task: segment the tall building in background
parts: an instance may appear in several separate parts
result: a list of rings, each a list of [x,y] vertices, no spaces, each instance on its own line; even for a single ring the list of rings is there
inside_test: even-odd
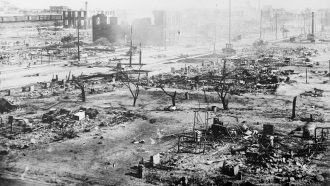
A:
[[[92,16],[92,36],[93,41],[95,41],[101,38],[105,38],[109,40],[112,43],[123,42],[125,37],[125,29],[118,24],[118,18],[116,17],[107,17],[106,15],[102,14],[99,14]]]
[[[75,11],[70,10],[66,11],[63,11],[63,27],[66,28],[77,28],[79,24],[79,28],[86,29],[87,27],[87,11]]]
[[[163,45],[171,45],[176,43],[179,39],[181,33],[182,17],[181,13],[180,12],[172,11],[153,11],[154,19],[154,24],[160,32],[161,33],[162,41]]]
[[[321,24],[322,26],[326,26],[326,27],[330,26],[330,9],[323,9],[319,11],[321,19]]]
[[[50,13],[61,14],[64,12],[62,11],[66,11],[70,10],[70,8],[66,6],[50,6],[49,11],[50,9]]]

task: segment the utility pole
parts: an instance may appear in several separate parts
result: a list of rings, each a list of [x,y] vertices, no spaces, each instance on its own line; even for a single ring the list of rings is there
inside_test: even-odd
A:
[[[304,31],[304,35],[306,38],[306,20],[305,13],[303,13],[303,17],[304,29],[303,27]]]
[[[140,46],[139,57],[139,65],[142,65],[142,51],[141,44],[140,42]]]
[[[132,62],[132,51],[133,53],[132,45],[132,41],[133,37],[132,32],[132,24],[131,27],[131,31],[130,29],[131,35],[130,45],[130,49],[129,56],[130,54],[129,59],[129,65],[131,68]]]
[[[214,48],[213,53],[217,52],[216,51],[216,47],[217,33],[217,23],[215,20],[215,24],[214,22],[215,26],[214,31],[214,47],[213,50]],[[215,15],[216,19],[215,19],[216,21],[218,17],[217,14],[218,16],[217,11],[217,3],[216,5]]]
[[[162,19],[161,30],[162,28],[161,34],[162,44],[164,48],[165,52],[166,50],[166,27],[165,29],[166,25],[166,15],[164,12],[162,15]]]
[[[217,40],[216,35],[217,29],[215,24],[215,29],[214,38],[214,42],[213,53],[215,53],[216,49],[216,38]]]
[[[166,22],[167,18],[166,20],[166,15],[164,15],[164,19],[163,17],[164,21],[163,22],[164,28],[163,26],[164,31],[163,29],[164,33],[164,46],[166,52],[167,49],[167,35],[166,26],[167,26]]]
[[[231,0],[229,0],[229,44],[231,44]]]
[[[276,28],[275,27],[276,31],[276,41],[278,38],[278,15],[276,10],[275,16],[275,20],[276,24],[275,26]]]
[[[312,29],[311,27],[313,38],[314,36],[314,12],[312,12]]]
[[[262,36],[262,10],[260,10],[260,31],[259,40],[261,40]]]
[[[77,33],[78,37],[78,61],[80,61],[80,39],[79,32],[80,22],[79,24],[80,20],[78,18],[78,22],[77,26],[78,24],[77,28],[78,34]]]

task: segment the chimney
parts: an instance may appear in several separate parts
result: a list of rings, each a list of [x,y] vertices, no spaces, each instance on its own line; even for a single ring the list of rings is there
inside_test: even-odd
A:
[[[85,11],[87,11],[88,3],[86,0],[85,5]]]
[[[314,35],[314,12],[312,12],[312,35]]]

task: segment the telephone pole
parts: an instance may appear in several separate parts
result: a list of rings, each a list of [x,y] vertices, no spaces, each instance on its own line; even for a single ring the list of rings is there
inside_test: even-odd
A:
[[[142,49],[141,44],[140,42],[140,46],[139,57],[139,65],[142,65]]]
[[[77,29],[78,33],[77,35],[78,37],[78,61],[80,61],[80,39],[79,32],[80,22],[79,24],[80,20],[78,19]]]
[[[229,0],[229,44],[231,44],[231,0]]]
[[[131,68],[132,62],[132,51],[133,53],[132,41],[133,37],[132,32],[132,24],[131,26],[131,31],[130,29],[131,35],[130,45],[130,49],[129,56],[130,54],[129,59],[129,65]]]
[[[275,16],[275,20],[276,24],[275,26],[276,28],[275,27],[276,31],[276,41],[278,38],[278,15],[276,10]]]
[[[262,10],[260,10],[260,31],[259,40],[261,40],[262,36]]]

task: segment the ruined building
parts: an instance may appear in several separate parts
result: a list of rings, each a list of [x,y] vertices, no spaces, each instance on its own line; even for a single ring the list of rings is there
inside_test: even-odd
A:
[[[181,31],[182,23],[182,16],[180,12],[172,11],[153,11],[154,21],[154,26],[157,31],[156,32],[160,33],[161,41],[162,45],[171,45],[176,44],[179,40],[182,30]]]
[[[320,12],[321,22],[322,26],[330,26],[330,9],[323,9],[325,10],[320,10],[319,14]]]
[[[87,11],[73,11],[69,10],[67,11],[63,11],[63,27],[66,28],[77,28],[78,24],[80,29],[85,29],[87,28]]]
[[[102,14],[97,14],[92,17],[92,33],[93,41],[95,41],[101,38],[106,38],[112,43],[118,42],[122,42],[125,40],[125,36],[126,34],[125,29],[127,32],[127,27],[126,29],[121,26],[119,26],[117,17],[109,17],[109,19],[106,15]]]
[[[154,24],[151,17],[135,19],[132,23],[133,37],[132,39],[134,44],[141,43],[144,45],[153,45],[164,46],[174,44],[178,41],[180,33],[181,18],[179,14],[164,12],[166,11],[153,11],[154,19]],[[126,42],[130,41],[131,37],[130,30],[131,25],[118,25],[118,17],[108,17],[103,14],[98,14],[92,17],[93,41],[95,41],[100,38],[107,38],[111,43],[118,42]]]
[[[49,9],[50,13],[58,14],[62,14],[63,11],[67,11],[71,9],[70,8],[66,6],[50,6]]]

